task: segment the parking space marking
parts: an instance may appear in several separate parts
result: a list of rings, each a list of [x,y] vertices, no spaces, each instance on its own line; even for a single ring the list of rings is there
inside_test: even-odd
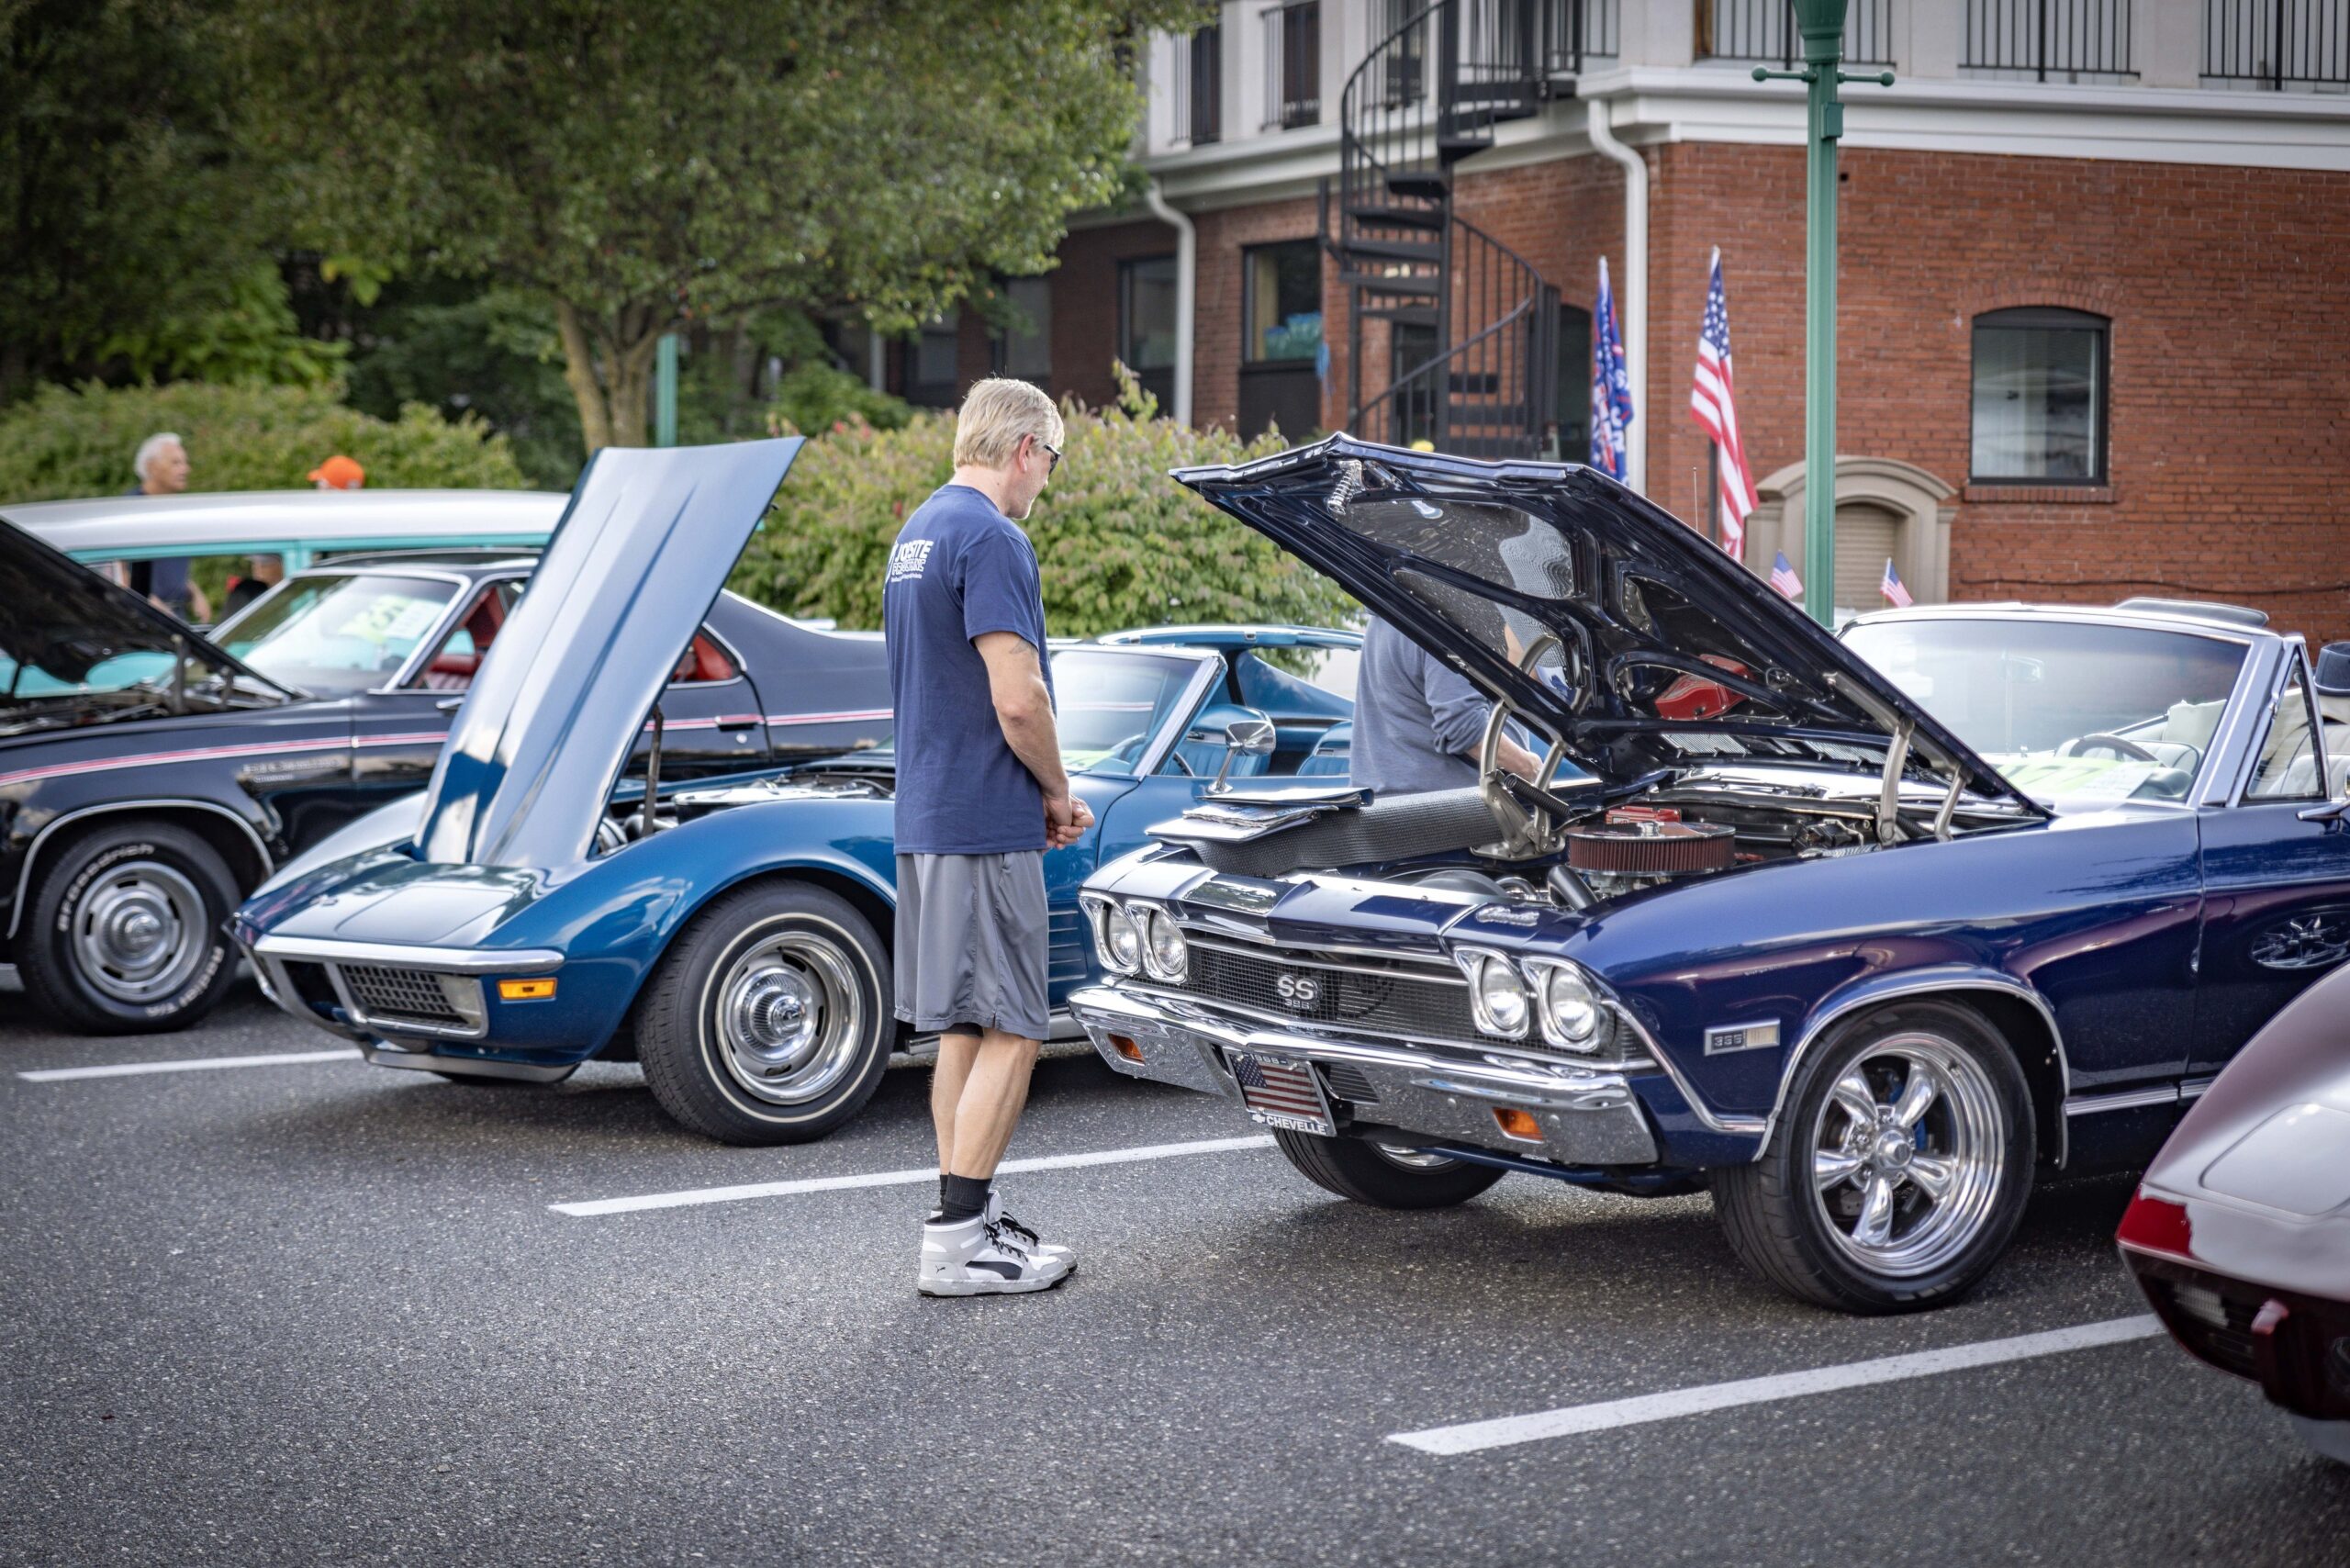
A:
[[[300,1052],[275,1052],[243,1056],[126,1063],[60,1069],[20,1070],[15,1075],[27,1081],[44,1082],[166,1073],[360,1059],[361,1052],[354,1047]]]
[[[934,1165],[918,1169],[694,1189],[640,1196],[548,1204],[552,1211],[576,1218],[860,1188],[934,1182],[939,1175]],[[1258,1135],[1006,1160],[999,1166],[998,1174],[1060,1170],[1270,1148],[1272,1137]]]
[[[1805,1396],[2141,1339],[2162,1333],[2157,1318],[2145,1315],[1959,1346],[1482,1421],[1389,1435],[1388,1440],[1436,1455],[1457,1455],[1550,1439],[1601,1431],[1730,1407]]]

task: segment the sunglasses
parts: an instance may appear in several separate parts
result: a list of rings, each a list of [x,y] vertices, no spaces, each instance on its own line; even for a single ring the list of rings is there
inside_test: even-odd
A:
[[[1037,439],[1035,445],[1047,455],[1048,461],[1047,474],[1049,478],[1056,470],[1062,456],[1061,451],[1044,442]]]

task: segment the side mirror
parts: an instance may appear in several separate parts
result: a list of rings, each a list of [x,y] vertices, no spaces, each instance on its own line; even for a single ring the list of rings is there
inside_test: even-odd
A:
[[[1258,715],[1232,721],[1224,729],[1225,755],[1214,779],[1208,787],[1209,793],[1221,791],[1235,757],[1267,756],[1276,750],[1277,729],[1270,718]]]

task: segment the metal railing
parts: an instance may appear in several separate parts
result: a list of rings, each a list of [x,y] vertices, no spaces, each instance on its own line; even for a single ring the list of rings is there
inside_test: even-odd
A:
[[[1966,0],[1961,69],[1998,73],[2037,79],[2125,78],[2134,75],[2132,47],[2132,0]]]
[[[2201,76],[2208,83],[2282,90],[2350,89],[2350,0],[2205,0]]]
[[[1801,62],[1803,50],[1791,0],[1696,0],[1696,58],[1777,64],[1790,70]],[[1853,0],[1848,11],[1844,35],[1844,57],[1850,64],[1892,65],[1891,0]]]
[[[1320,41],[1318,0],[1296,0],[1270,8],[1263,13],[1266,114],[1262,129],[1281,130],[1319,123]]]
[[[1220,140],[1222,127],[1221,26],[1213,24],[1199,28],[1179,46],[1174,65],[1171,112],[1173,142],[1178,145],[1204,146]]]

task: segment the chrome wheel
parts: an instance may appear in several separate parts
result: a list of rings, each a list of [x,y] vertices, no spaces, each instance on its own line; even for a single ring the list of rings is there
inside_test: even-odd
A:
[[[753,1096],[774,1104],[798,1105],[822,1097],[856,1069],[863,1051],[867,1026],[864,992],[853,959],[832,941],[811,932],[788,931],[766,938],[735,958],[717,986],[712,1027],[718,1036],[719,1055],[733,1081]]]
[[[211,945],[204,898],[191,879],[172,867],[151,860],[130,860],[112,868],[87,888],[69,916],[74,964],[92,989],[114,1002],[140,1006],[171,997],[196,975]]]
[[[1811,1139],[1813,1190],[1831,1238],[1848,1256],[1875,1274],[1901,1277],[1928,1273],[1948,1263],[1975,1239],[1996,1204],[2008,1135],[2005,1111],[1988,1075],[1970,1053],[1937,1035],[1905,1032],[1874,1044],[1840,1076],[1814,1119]]]
[[[1393,1145],[1373,1140],[1367,1140],[1373,1150],[1389,1162],[1403,1169],[1418,1171],[1438,1170],[1450,1168],[1460,1162],[1449,1157],[1399,1145]]]

